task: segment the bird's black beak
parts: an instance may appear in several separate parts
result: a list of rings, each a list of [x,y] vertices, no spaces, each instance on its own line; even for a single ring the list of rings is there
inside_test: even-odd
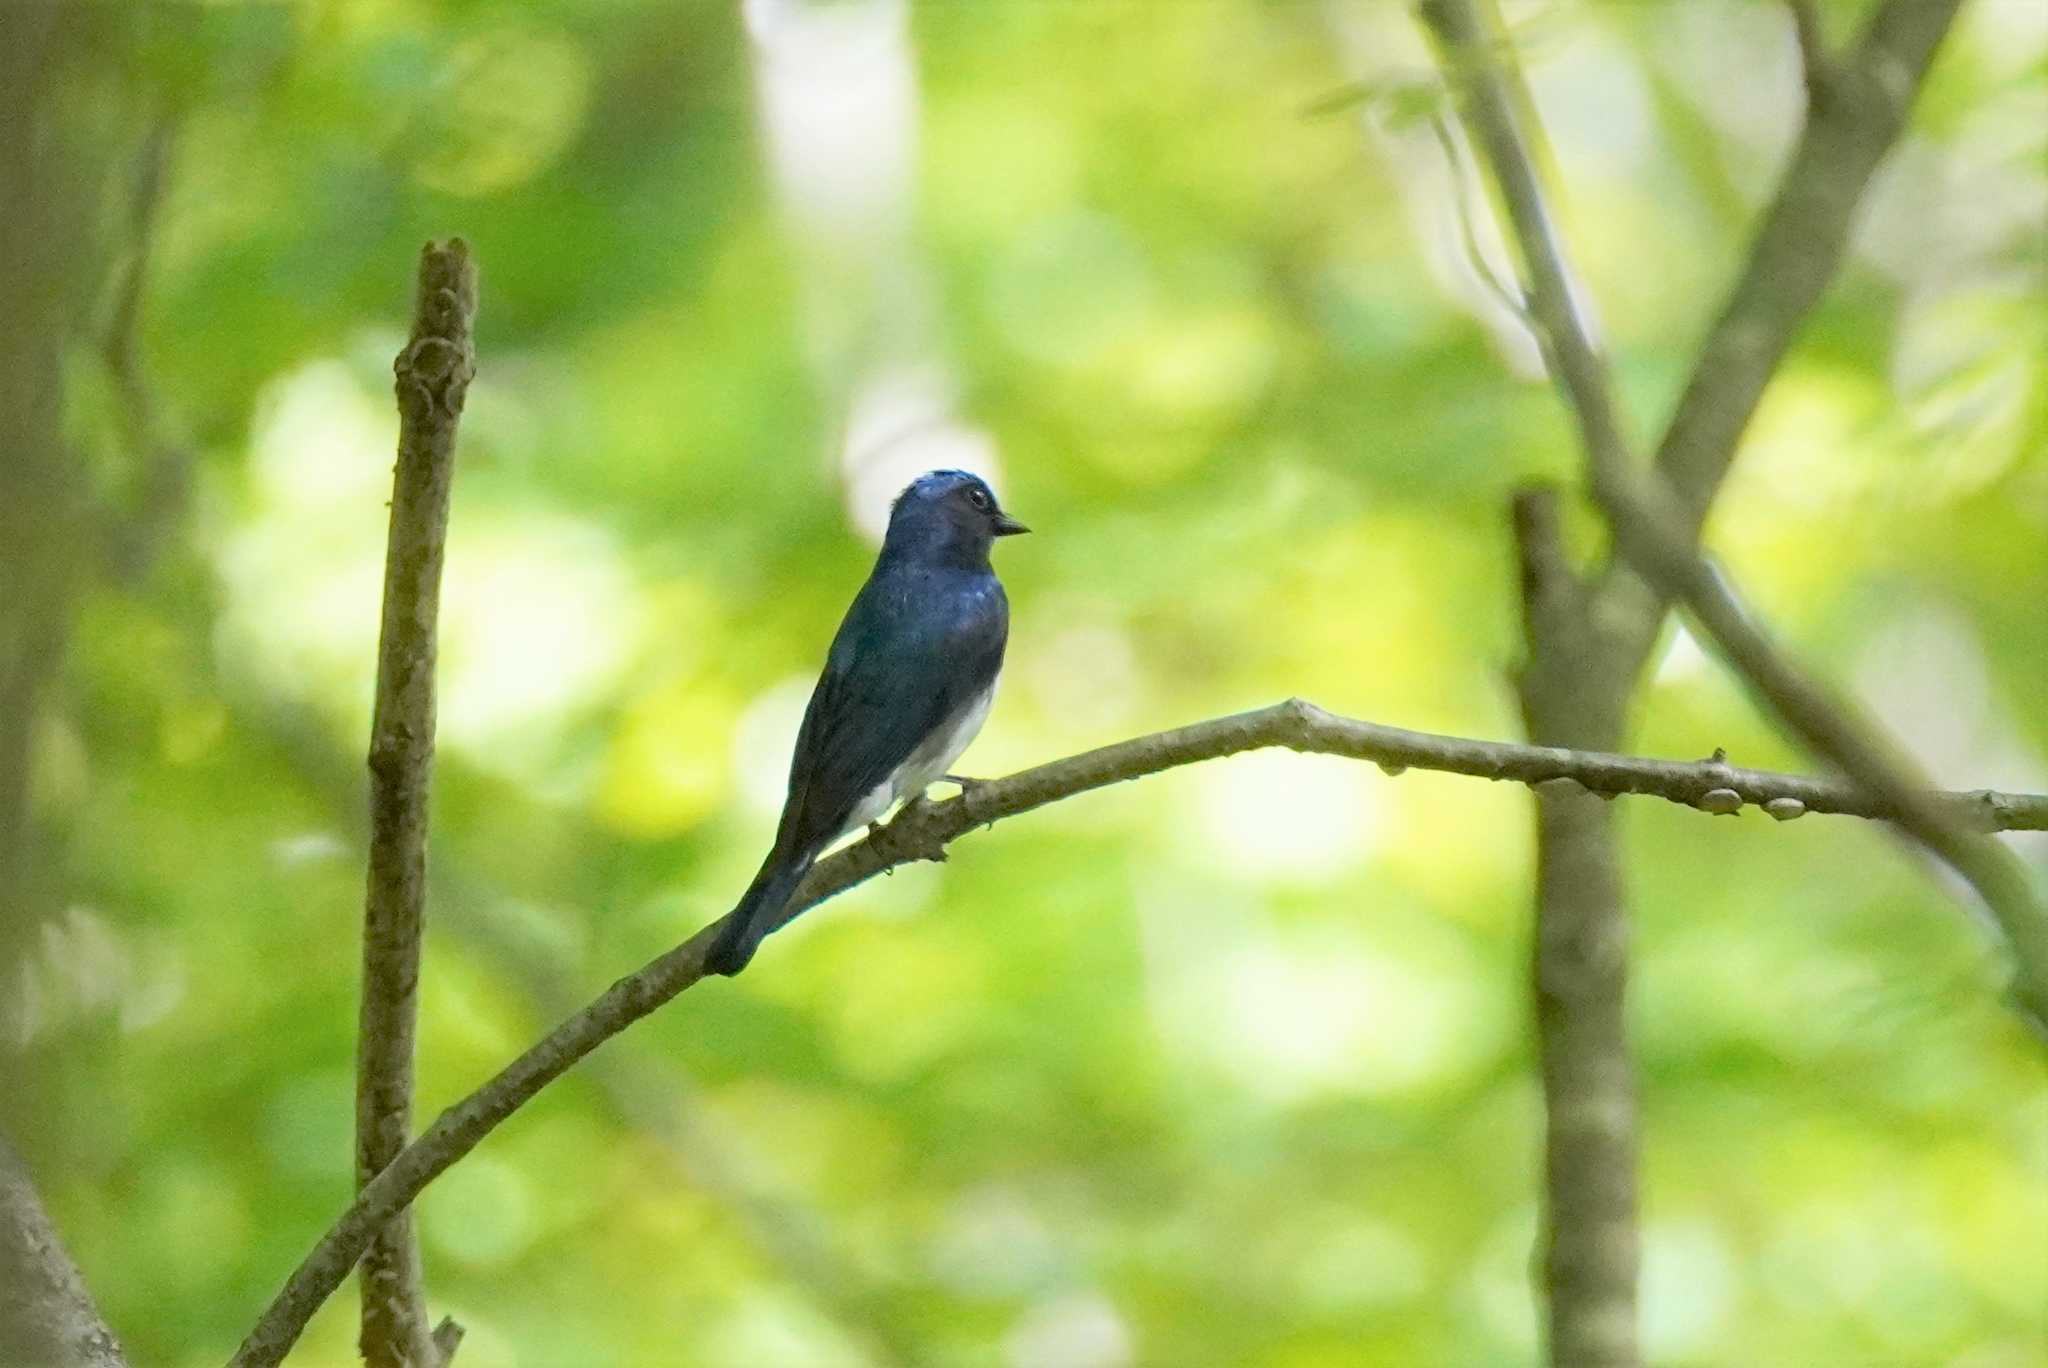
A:
[[[1024,524],[1005,513],[998,511],[992,517],[992,526],[994,535],[1000,537],[1027,533],[1031,530]]]

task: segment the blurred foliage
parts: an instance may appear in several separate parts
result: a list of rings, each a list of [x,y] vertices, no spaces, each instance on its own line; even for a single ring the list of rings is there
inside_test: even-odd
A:
[[[60,686],[34,722],[33,809],[48,892],[9,1022],[36,1125],[21,1137],[109,1318],[140,1364],[217,1361],[348,1196],[361,755],[394,418],[387,388],[419,240],[467,235],[482,263],[481,371],[464,429],[450,556],[420,1111],[433,1115],[575,1004],[723,910],[764,848],[792,730],[822,650],[872,547],[840,475],[843,377],[818,359],[812,277],[756,119],[769,15],[788,5],[541,0],[518,7],[418,0],[109,7],[76,114],[118,173],[157,119],[176,122],[138,343],[163,419],[190,440],[189,492],[140,577],[89,576],[73,602]],[[1528,1362],[1537,1141],[1526,972],[1527,796],[1466,780],[1283,755],[1238,758],[1082,798],[980,835],[806,917],[736,983],[710,982],[606,1050],[432,1187],[420,1204],[432,1304],[466,1322],[463,1364],[1318,1365]],[[924,273],[928,335],[1036,536],[1000,549],[1015,610],[1007,683],[977,773],[1299,693],[1345,713],[1456,733],[1511,736],[1517,648],[1504,500],[1531,476],[1571,478],[1568,428],[1541,382],[1476,321],[1417,231],[1440,188],[1400,152],[1432,107],[1417,41],[1387,0],[926,0],[893,30],[916,66],[915,181],[906,237]],[[2036,1363],[2048,1307],[2048,1094],[2038,1050],[1998,1003],[2002,968],[1945,883],[1878,830],[1626,805],[1645,1114],[1646,1350],[1658,1364]],[[1710,534],[1756,602],[1821,667],[1851,682],[1948,782],[2048,788],[2048,18],[2036,0],[1978,0],[1945,50],[1913,131],[1760,416]],[[1798,119],[1798,78],[1782,13],[1740,0],[1511,6],[1570,217],[1639,431],[1680,384]],[[1793,754],[1681,631],[1645,686],[1639,746],[1796,767]],[[137,461],[115,385],[90,347],[73,357],[69,428],[116,517]],[[298,1358],[352,1362],[352,1293],[317,1319]]]

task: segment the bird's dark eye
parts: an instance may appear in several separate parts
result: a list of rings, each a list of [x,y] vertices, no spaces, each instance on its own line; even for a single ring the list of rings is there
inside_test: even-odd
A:
[[[992,500],[986,490],[976,487],[970,489],[968,493],[969,502],[977,510],[987,512],[992,506]]]

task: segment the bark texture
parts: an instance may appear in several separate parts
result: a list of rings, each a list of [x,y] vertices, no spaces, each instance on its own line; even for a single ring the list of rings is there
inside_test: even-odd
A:
[[[1636,1300],[1639,1247],[1637,1201],[1638,1105],[1625,1019],[1628,959],[1625,890],[1612,806],[1582,788],[1554,781],[1536,786],[1537,875],[1531,971],[1545,1114],[1545,1197],[1539,1261],[1546,1300],[1549,1363],[1621,1368],[1638,1362]],[[1609,747],[1620,743],[1635,673],[1616,637],[1591,610],[1590,594],[1566,559],[1556,522],[1554,495],[1531,491],[1516,501],[1515,524],[1521,567],[1526,660],[1517,685],[1525,726],[1532,740],[1553,745]]]
[[[27,1172],[9,1143],[0,1137],[0,1363],[45,1368],[126,1368],[126,1362],[115,1336],[100,1317],[77,1270],[47,1216]]]
[[[1128,740],[975,786],[954,799],[909,804],[878,831],[818,863],[792,900],[781,921],[902,863],[944,859],[948,843],[975,829],[1088,791],[1205,760],[1274,746],[1373,762],[1391,772],[1420,767],[1502,781],[1578,785],[1603,794],[1649,794],[1717,815],[1760,804],[1780,818],[1810,811],[1882,818],[1884,809],[1860,790],[1836,781],[1734,768],[1721,761],[1678,762],[1435,735],[1341,717],[1300,699]],[[702,958],[723,923],[716,921],[611,987],[440,1117],[371,1181],[290,1276],[237,1351],[232,1363],[245,1367],[280,1363],[314,1313],[360,1259],[376,1231],[515,1111],[599,1046],[701,980]],[[2048,795],[1975,792],[1938,795],[1952,810],[2007,829],[2048,829]]]
[[[1624,742],[1629,702],[1672,597],[1684,599],[1739,668],[1803,739],[1843,768],[1902,824],[1971,879],[1999,915],[2018,956],[2022,1002],[2037,1019],[2048,1004],[2048,930],[2003,854],[1970,837],[1950,810],[1922,800],[1914,773],[1892,764],[1839,700],[1824,699],[1769,649],[1693,546],[1762,393],[1842,259],[1856,208],[1876,168],[1902,132],[1912,101],[1961,0],[1885,0],[1846,62],[1826,53],[1815,13],[1795,4],[1788,16],[1806,65],[1809,115],[1744,265],[1661,440],[1651,481],[1640,480],[1596,349],[1579,311],[1560,232],[1549,211],[1521,120],[1532,109],[1498,16],[1469,0],[1423,0],[1421,14],[1438,41],[1511,220],[1528,278],[1527,305],[1554,377],[1579,426],[1590,485],[1609,515],[1621,553],[1598,575],[1581,578],[1564,559],[1544,497],[1526,496],[1516,508],[1523,563],[1527,661],[1520,685],[1531,740],[1612,750]],[[1561,1368],[1627,1368],[1641,1361],[1636,1341],[1636,1110],[1625,1029],[1626,934],[1623,886],[1610,818],[1576,795],[1539,791],[1535,987],[1548,1125],[1542,1259],[1549,1361]]]
[[[428,243],[420,255],[414,328],[394,364],[401,423],[391,505],[375,703],[369,756],[371,821],[365,914],[363,982],[357,1066],[356,1176],[359,1187],[370,1182],[410,1141],[418,986],[426,897],[429,796],[434,746],[438,609],[458,424],[474,368],[475,272],[465,242]],[[363,1254],[361,1352],[372,1368],[434,1368],[449,1356],[461,1331],[450,1322],[430,1333],[410,1210],[398,1212],[377,1231]]]

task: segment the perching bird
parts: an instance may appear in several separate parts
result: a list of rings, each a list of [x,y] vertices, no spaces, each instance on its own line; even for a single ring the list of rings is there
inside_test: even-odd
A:
[[[844,833],[875,820],[895,801],[919,797],[964,751],[986,719],[1002,662],[1008,633],[1008,601],[989,561],[993,539],[1029,530],[1002,511],[986,483],[970,473],[943,469],[921,475],[896,498],[878,560],[839,628],[797,734],[787,796],[772,849],[705,957],[706,972],[731,976],[743,971],[817,857]]]

